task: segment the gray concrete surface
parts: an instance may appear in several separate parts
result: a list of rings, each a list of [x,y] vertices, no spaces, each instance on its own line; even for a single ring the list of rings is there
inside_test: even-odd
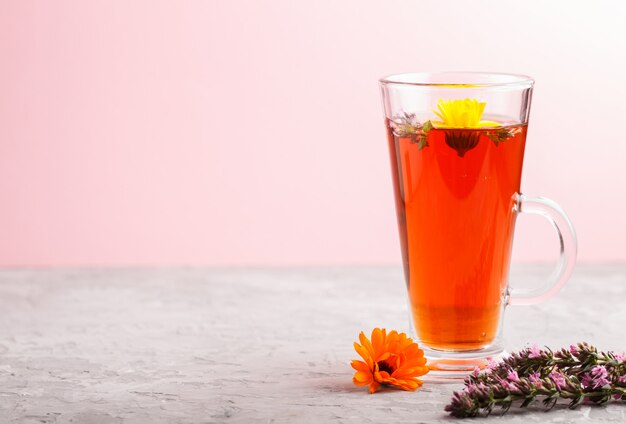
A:
[[[352,385],[349,361],[357,357],[351,346],[359,331],[377,326],[406,330],[407,321],[404,285],[399,267],[357,267],[349,268],[237,269],[132,269],[0,270],[0,423],[282,423],[455,422],[442,411],[452,392],[461,385],[428,383],[418,392],[384,390],[374,395]],[[508,308],[505,329],[508,349],[519,349],[530,343],[558,347],[585,340],[601,348],[622,351],[626,348],[626,264],[589,267],[579,266],[570,284],[554,299],[540,306]],[[561,408],[545,414],[541,409],[484,419],[493,422],[626,422],[626,404],[614,404],[604,407],[583,406],[573,411]],[[527,266],[517,268],[511,279],[519,285],[535,283],[549,272],[543,267]]]

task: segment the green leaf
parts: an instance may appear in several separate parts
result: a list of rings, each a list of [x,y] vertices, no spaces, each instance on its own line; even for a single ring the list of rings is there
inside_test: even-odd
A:
[[[502,142],[506,141],[514,135],[513,131],[507,128],[499,128],[499,129],[487,132],[487,135],[494,143],[497,146]]]
[[[424,148],[429,146],[425,136],[422,136],[418,138],[417,142],[418,146],[418,150],[420,150],[420,151]]]

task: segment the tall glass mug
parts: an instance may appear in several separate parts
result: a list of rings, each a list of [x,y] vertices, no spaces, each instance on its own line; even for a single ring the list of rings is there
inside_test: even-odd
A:
[[[574,266],[577,246],[575,232],[567,216],[555,202],[544,198],[525,196],[519,192],[533,82],[529,77],[515,75],[475,73],[413,73],[388,76],[380,80],[383,98],[403,262],[414,335],[424,350],[435,376],[456,377],[483,365],[503,352],[502,333],[503,313],[506,305],[526,305],[538,303],[554,295],[570,276]],[[518,291],[507,286],[515,222],[519,213],[537,214],[546,218],[556,230],[560,244],[560,259],[554,272],[544,286],[530,291]]]

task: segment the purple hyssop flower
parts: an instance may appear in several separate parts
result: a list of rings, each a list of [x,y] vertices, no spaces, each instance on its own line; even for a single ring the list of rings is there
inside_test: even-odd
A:
[[[506,380],[501,380],[500,383],[501,387],[502,387],[506,390],[515,390],[516,388],[516,386],[510,382]]]
[[[590,372],[585,374],[582,379],[581,384],[586,388],[590,388],[597,389],[602,387],[610,383],[608,379],[608,373],[605,367],[601,365],[597,365]]]
[[[566,384],[566,380],[564,374],[557,370],[554,370],[548,375],[557,387],[559,389],[563,388]]]
[[[529,358],[540,358],[541,356],[541,351],[537,344],[533,344],[529,349]]]
[[[513,382],[518,381],[519,381],[519,377],[517,371],[513,370],[510,370],[507,375],[507,379]]]
[[[533,383],[537,383],[540,379],[540,374],[537,372],[533,373],[532,372],[529,376],[529,380]]]

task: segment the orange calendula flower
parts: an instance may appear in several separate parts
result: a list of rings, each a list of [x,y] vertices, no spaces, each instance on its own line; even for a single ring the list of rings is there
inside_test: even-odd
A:
[[[356,371],[353,378],[354,384],[358,386],[369,385],[369,393],[375,393],[383,383],[405,390],[414,391],[424,383],[415,377],[424,375],[429,371],[424,357],[424,353],[415,342],[404,333],[399,333],[394,330],[388,333],[383,329],[375,328],[371,335],[371,341],[361,332],[359,336],[360,344],[354,342],[354,348],[364,361],[353,360],[351,364]]]

